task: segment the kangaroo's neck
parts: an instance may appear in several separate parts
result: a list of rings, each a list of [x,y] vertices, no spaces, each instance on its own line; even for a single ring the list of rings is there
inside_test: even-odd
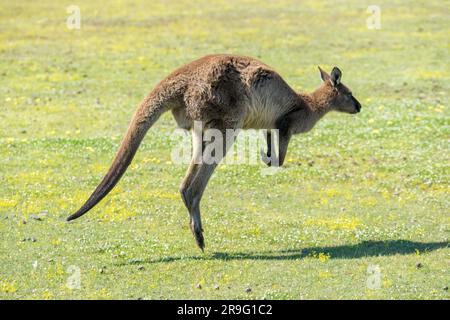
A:
[[[298,127],[297,133],[304,132],[311,130],[314,126],[324,115],[330,111],[330,107],[328,102],[324,99],[323,99],[319,89],[311,93],[302,92],[298,93],[299,99],[304,111],[304,118],[302,122],[302,125]]]

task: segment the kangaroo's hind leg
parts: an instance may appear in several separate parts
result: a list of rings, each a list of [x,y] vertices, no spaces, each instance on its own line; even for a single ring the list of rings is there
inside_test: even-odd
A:
[[[208,141],[204,142],[202,150],[202,157],[200,163],[193,159],[181,187],[181,194],[190,216],[190,227],[193,234],[200,249],[204,250],[204,240],[200,212],[200,203],[202,196],[207,184],[215,169],[233,143],[235,139],[227,139],[226,134],[226,127],[222,120],[216,120],[208,123],[205,127],[205,136],[209,136],[208,129],[214,129],[212,141]]]
[[[197,130],[193,129],[192,132],[192,138],[193,148],[192,152],[193,156],[185,176],[181,184],[180,189],[181,195],[184,202],[187,207],[185,194],[187,189],[197,173],[201,159],[199,158],[203,153],[204,146],[203,141],[203,134]]]

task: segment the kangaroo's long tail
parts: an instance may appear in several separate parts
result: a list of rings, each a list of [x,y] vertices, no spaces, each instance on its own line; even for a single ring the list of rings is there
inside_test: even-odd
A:
[[[67,221],[73,220],[83,215],[87,212],[103,199],[115,186],[127,169],[133,158],[140,144],[149,128],[156,122],[161,114],[165,111],[164,106],[160,103],[155,103],[149,97],[145,99],[136,112],[123,139],[119,149],[111,166],[103,179],[85,203],[78,211],[67,218]]]

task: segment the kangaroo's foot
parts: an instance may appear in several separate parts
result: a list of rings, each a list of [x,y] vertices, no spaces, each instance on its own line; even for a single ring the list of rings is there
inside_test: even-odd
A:
[[[202,228],[195,225],[196,224],[191,223],[190,226],[191,226],[191,230],[193,234],[196,241],[198,247],[204,252],[204,248],[205,246],[204,241],[203,230]]]

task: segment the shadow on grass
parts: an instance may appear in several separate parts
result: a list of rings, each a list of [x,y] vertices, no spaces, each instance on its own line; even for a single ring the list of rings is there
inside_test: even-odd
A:
[[[274,251],[254,252],[215,252],[210,254],[206,254],[191,256],[185,256],[165,257],[157,259],[151,259],[131,261],[124,264],[158,263],[173,262],[183,260],[256,260],[289,260],[300,259],[322,253],[329,255],[331,259],[355,259],[365,257],[400,255],[404,255],[413,254],[417,252],[423,253],[443,248],[449,247],[450,242],[446,241],[442,242],[430,242],[426,243],[403,240],[387,240],[385,241],[364,241],[357,244],[323,247],[315,247]]]

